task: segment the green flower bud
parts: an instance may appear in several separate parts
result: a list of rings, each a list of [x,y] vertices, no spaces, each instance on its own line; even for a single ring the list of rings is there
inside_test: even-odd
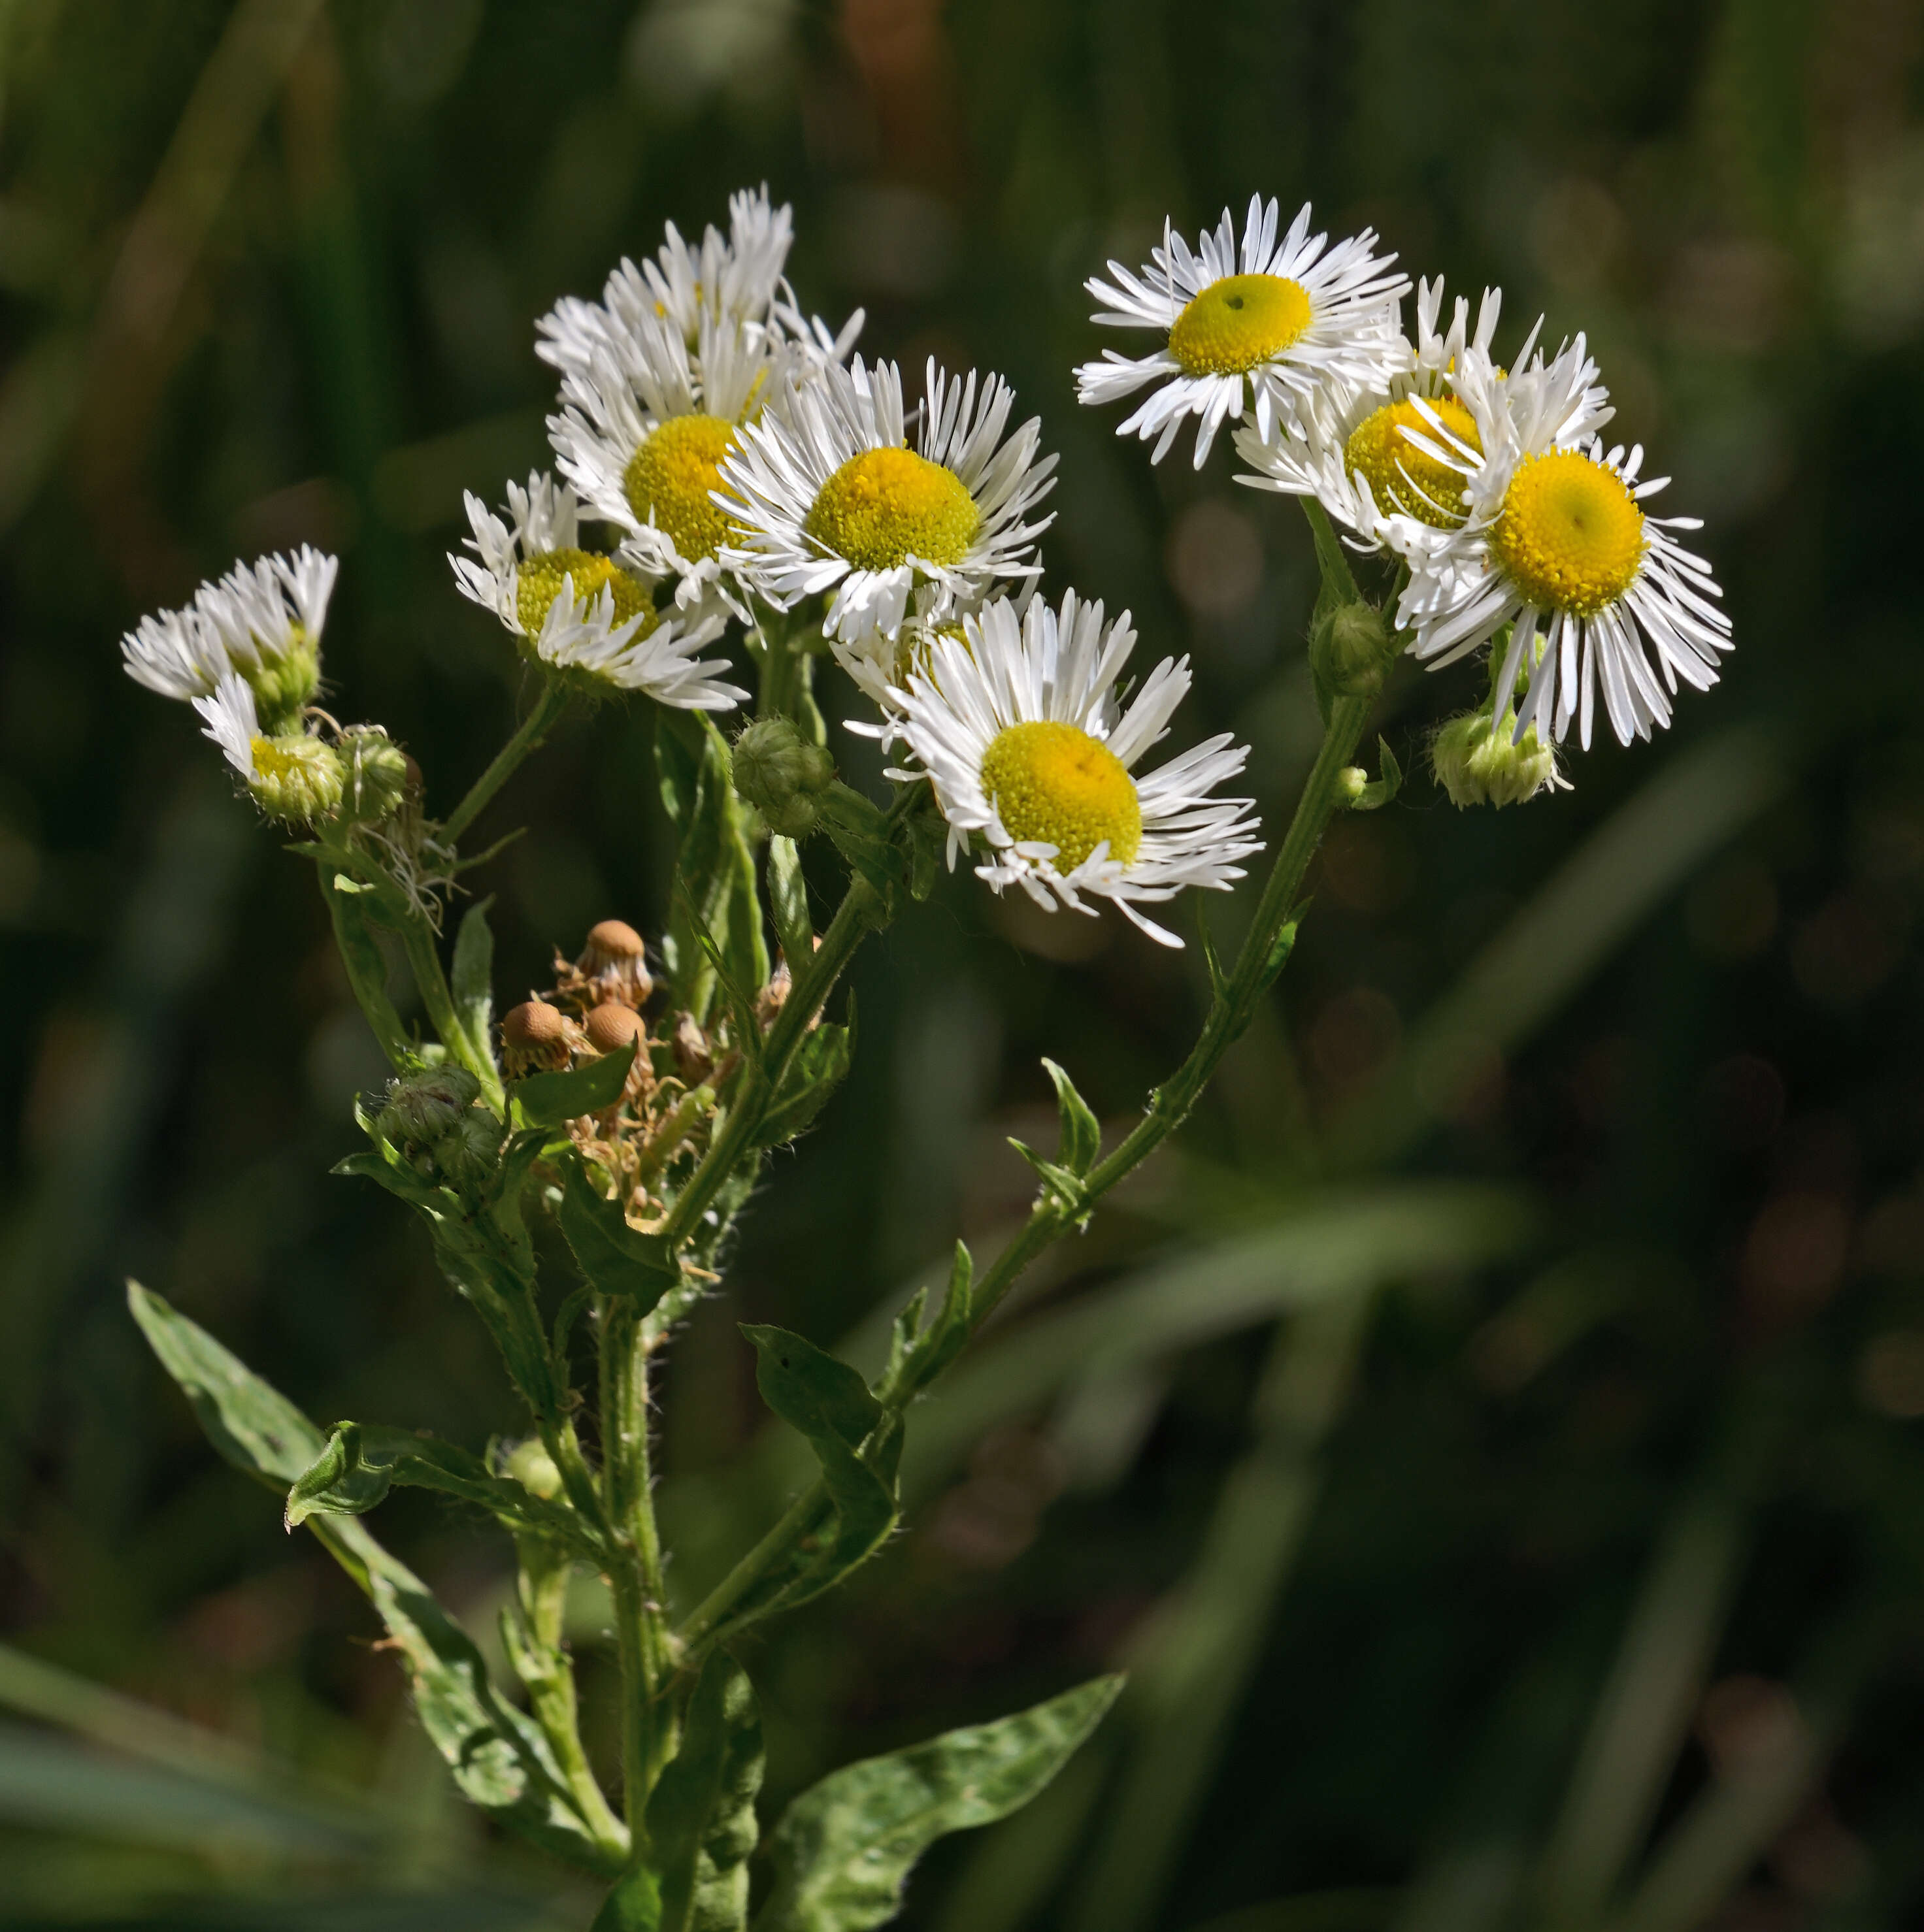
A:
[[[444,1175],[458,1188],[473,1188],[492,1173],[498,1162],[505,1131],[503,1124],[485,1108],[470,1108],[461,1115],[452,1130],[434,1141],[431,1150],[434,1162]]]
[[[561,1474],[542,1442],[536,1437],[523,1442],[506,1458],[506,1472],[540,1499],[552,1499],[563,1487]]]
[[[257,736],[251,742],[252,769],[248,777],[249,792],[262,809],[272,816],[301,824],[330,815],[341,803],[345,776],[342,759],[333,748],[314,737],[299,734],[278,736]]]
[[[1319,614],[1312,626],[1310,647],[1311,670],[1319,687],[1334,696],[1367,696],[1379,691],[1395,651],[1380,612],[1364,602],[1342,604]]]
[[[733,756],[734,782],[738,794],[759,812],[772,831],[792,838],[803,838],[814,829],[818,814],[818,797],[835,779],[835,764],[828,751],[802,738],[793,724],[784,717],[758,720],[747,727],[736,741]]]
[[[338,748],[344,771],[341,816],[351,820],[371,822],[389,817],[401,804],[408,789],[410,762],[404,752],[388,737],[382,727],[370,725],[353,728],[344,735]]]
[[[1434,776],[1458,808],[1487,804],[1499,808],[1527,801],[1540,790],[1559,785],[1554,747],[1541,743],[1533,725],[1524,733],[1520,743],[1511,742],[1516,719],[1513,709],[1493,728],[1488,712],[1468,713],[1448,721],[1437,730],[1430,748]]]
[[[320,683],[319,656],[302,625],[291,624],[285,646],[271,654],[263,652],[258,663],[243,673],[253,691],[264,730],[270,734],[296,730],[304,710],[317,696]]]
[[[383,1138],[395,1144],[406,1147],[432,1145],[457,1128],[470,1111],[480,1090],[479,1080],[464,1066],[444,1063],[393,1081],[375,1124]]]

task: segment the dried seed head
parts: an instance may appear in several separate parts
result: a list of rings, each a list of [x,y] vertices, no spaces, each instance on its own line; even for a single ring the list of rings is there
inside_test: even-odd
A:
[[[692,1015],[683,1013],[678,1019],[671,1042],[678,1070],[683,1079],[692,1084],[700,1082],[712,1069],[713,1063],[710,1046],[701,1028]]]
[[[503,1048],[512,1072],[523,1072],[533,1066],[556,1068],[567,1064],[568,1053],[564,1018],[558,1009],[539,1000],[530,1000],[509,1010],[503,1017],[501,1028]]]
[[[645,945],[640,934],[630,926],[618,919],[602,920],[590,930],[584,950],[575,964],[577,971],[590,982],[590,989],[602,1001],[614,1000],[636,1008],[645,1002],[653,991],[653,982],[647,967]]]
[[[632,1008],[614,1001],[606,1001],[594,1007],[587,1014],[583,1027],[589,1042],[596,1052],[605,1054],[623,1051],[644,1032],[643,1022]]]

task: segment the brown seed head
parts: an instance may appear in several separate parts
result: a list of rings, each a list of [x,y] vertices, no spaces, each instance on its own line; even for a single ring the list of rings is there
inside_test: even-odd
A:
[[[568,1053],[563,1016],[557,1008],[539,1000],[531,1000],[510,1009],[503,1016],[501,1024],[503,1045],[511,1065],[519,1068],[530,1065],[560,1066],[566,1064]]]
[[[645,945],[640,934],[626,922],[612,919],[599,922],[590,930],[584,951],[575,963],[576,970],[590,982],[602,998],[637,1006],[646,1001],[653,987],[647,966]]]
[[[596,1006],[587,1014],[583,1026],[588,1040],[596,1052],[604,1054],[622,1052],[641,1036],[644,1030],[641,1018],[632,1008],[611,1000]]]

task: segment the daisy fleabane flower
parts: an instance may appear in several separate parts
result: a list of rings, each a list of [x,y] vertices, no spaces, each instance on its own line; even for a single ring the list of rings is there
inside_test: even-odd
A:
[[[592,513],[619,526],[650,576],[674,580],[676,603],[685,610],[720,598],[733,608],[719,559],[728,524],[713,500],[723,460],[737,448],[740,427],[780,390],[794,353],[779,337],[757,324],[728,322],[701,315],[693,350],[665,317],[641,317],[630,332],[611,332],[581,365],[563,371],[561,412],[548,420],[560,470]]]
[[[711,225],[696,247],[686,242],[671,221],[665,224],[665,240],[655,257],[638,265],[626,257],[608,278],[599,304],[567,296],[537,322],[537,354],[563,373],[587,367],[596,349],[661,320],[694,347],[703,318],[730,326],[766,322],[782,284],[782,272],[794,236],[791,207],[773,207],[765,183],[759,190],[739,190],[730,200],[730,232],[725,238]]]
[[[230,670],[242,678],[278,725],[296,718],[318,691],[321,640],[339,562],[333,556],[304,546],[290,558],[278,554],[235,566],[217,581],[202,584],[189,606],[146,616],[121,641],[125,666],[131,677],[161,695],[185,701],[210,696]]]
[[[830,595],[824,633],[845,644],[898,634],[914,602],[932,622],[990,592],[998,581],[1031,580],[1040,574],[1035,542],[1053,518],[1026,520],[1053,484],[1054,456],[1038,454],[1039,418],[1005,434],[1014,394],[998,376],[948,377],[930,360],[914,448],[909,443],[899,370],[890,363],[866,368],[858,358],[848,368],[827,364],[741,431],[739,450],[725,460],[720,507],[734,528],[722,562],[758,595],[785,610],[806,596]]]
[[[1173,947],[1182,941],[1142,915],[1140,905],[1168,901],[1186,886],[1223,890],[1244,875],[1238,862],[1261,848],[1250,800],[1211,797],[1214,787],[1242,771],[1249,752],[1226,734],[1208,740],[1141,778],[1132,769],[1163,737],[1191,681],[1187,660],[1164,659],[1124,707],[1113,694],[1136,640],[1127,612],[1106,625],[1103,606],[1068,592],[1058,610],[1035,598],[1021,616],[1001,598],[962,620],[961,634],[932,634],[925,656],[895,692],[891,737],[913,754],[914,765],[890,775],[907,782],[927,778],[949,828],[948,865],[980,841],[988,848],[977,874],[999,892],[1016,884],[1044,909],[1097,913],[1091,900],[1110,902],[1154,940]]]
[[[273,816],[304,823],[330,814],[342,802],[344,776],[342,760],[335,748],[307,730],[270,734],[263,730],[254,690],[239,673],[230,668],[221,674],[212,691],[192,698],[194,708],[203,720],[203,735],[216,743],[258,803]]]
[[[643,692],[663,704],[680,709],[730,709],[748,694],[712,675],[728,668],[724,660],[701,660],[696,654],[719,634],[723,620],[713,613],[692,622],[657,612],[637,560],[625,552],[614,557],[583,550],[578,543],[579,500],[568,487],[536,472],[525,489],[508,485],[508,521],[494,514],[471,493],[465,499],[473,535],[467,542],[475,557],[450,556],[461,590],[473,600],[493,610],[533,659],[580,681],[584,687]]]
[[[1475,421],[1450,390],[1449,376],[1468,349],[1487,355],[1501,313],[1501,291],[1484,290],[1472,332],[1467,299],[1458,296],[1447,328],[1442,326],[1443,281],[1439,278],[1418,284],[1415,336],[1408,366],[1379,388],[1359,390],[1334,387],[1309,400],[1292,423],[1276,423],[1266,436],[1247,421],[1235,434],[1235,451],[1251,472],[1235,480],[1254,488],[1316,499],[1358,550],[1379,549],[1388,518],[1400,514],[1442,529],[1460,524],[1466,514],[1460,471],[1424,446],[1433,431],[1443,428],[1469,448],[1477,447]],[[1526,364],[1534,351],[1537,330],[1533,328],[1517,359]]]
[[[1310,236],[1310,208],[1306,203],[1278,242],[1279,204],[1252,196],[1238,248],[1233,215],[1226,208],[1214,232],[1202,234],[1194,251],[1166,224],[1164,243],[1139,274],[1112,260],[1109,281],[1091,278],[1086,289],[1106,306],[1093,317],[1098,325],[1158,329],[1166,335],[1163,348],[1134,360],[1112,350],[1078,370],[1079,398],[1101,405],[1155,386],[1117,433],[1156,439],[1151,461],[1160,462],[1189,416],[1198,418],[1194,464],[1200,469],[1222,424],[1249,411],[1262,439],[1332,386],[1360,392],[1383,389],[1409,359],[1397,312],[1410,283],[1374,250],[1377,238],[1370,230],[1328,247],[1327,235]]]
[[[1643,448],[1606,448],[1590,430],[1605,412],[1582,336],[1553,356],[1507,376],[1474,349],[1463,356],[1453,388],[1475,423],[1473,441],[1435,425],[1423,443],[1463,476],[1467,514],[1460,527],[1441,530],[1412,517],[1391,518],[1385,534],[1412,573],[1397,608],[1398,626],[1414,630],[1411,653],[1436,667],[1457,661],[1509,632],[1490,692],[1492,716],[1504,718],[1514,705],[1514,742],[1532,730],[1559,741],[1574,720],[1583,746],[1589,747],[1597,691],[1621,743],[1667,724],[1679,681],[1702,690],[1717,680],[1720,655],[1732,648],[1730,624],[1708,565],[1679,544],[1671,533],[1701,527],[1697,519],[1651,517],[1642,506],[1668,479],[1642,480]]]

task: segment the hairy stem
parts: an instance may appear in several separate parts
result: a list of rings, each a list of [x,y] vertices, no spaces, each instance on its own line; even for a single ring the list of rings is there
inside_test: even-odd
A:
[[[473,822],[523,761],[539,746],[561,716],[567,704],[567,692],[557,678],[545,675],[536,702],[528,716],[443,824],[440,832],[443,842],[452,844]]]

